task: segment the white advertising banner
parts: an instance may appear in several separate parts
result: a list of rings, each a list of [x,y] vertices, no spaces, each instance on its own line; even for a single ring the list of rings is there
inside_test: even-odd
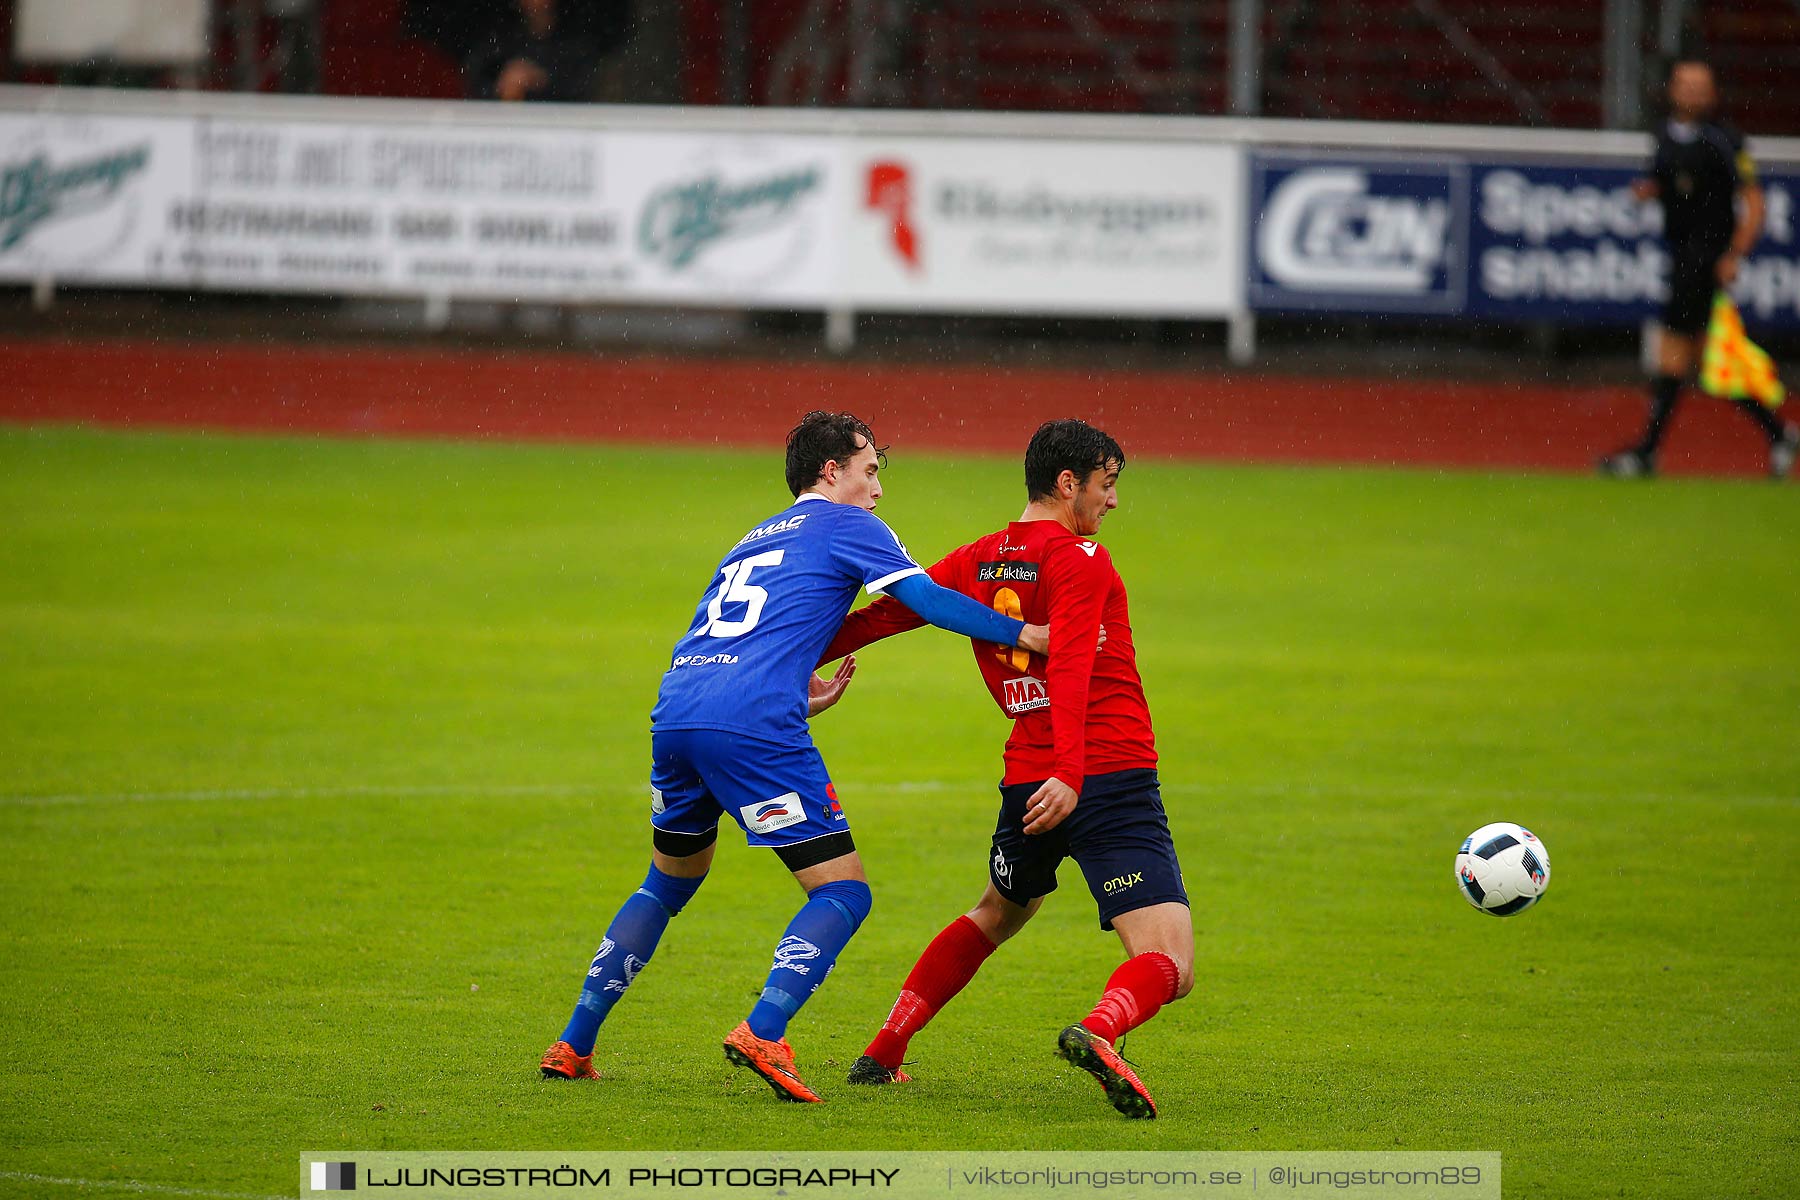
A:
[[[1118,315],[1210,316],[1228,314],[1242,306],[1242,151],[1234,146],[1184,143],[973,138],[855,140],[847,163],[854,203],[847,253],[849,302],[856,308]]]
[[[28,116],[0,114],[0,279],[31,281],[47,278],[92,284],[139,283],[151,277],[166,210],[192,181],[193,121],[180,118],[91,117],[70,115]]]
[[[634,295],[699,303],[745,303],[821,307],[834,301],[842,252],[842,218],[846,205],[837,141],[823,138],[639,133],[613,135],[607,140],[620,166],[609,192],[628,216],[627,245]]]
[[[718,130],[603,130],[579,126],[187,114],[157,117],[0,112],[0,280],[229,290],[574,302],[619,301],[721,306],[1180,316],[1224,316],[1242,307],[1243,151],[1224,144],[944,136],[878,137],[842,132],[764,134]]]
[[[839,280],[840,212],[835,145],[816,138],[499,129],[309,122],[0,116],[0,278],[143,284],[237,290],[464,296],[572,301],[626,299],[729,305],[826,306]]]
[[[196,123],[193,185],[163,213],[162,254],[154,259],[154,281],[234,290],[588,297],[612,287],[623,266],[619,245],[622,217],[605,202],[606,165],[599,139],[583,132],[469,130],[298,122],[282,123],[210,119]]]

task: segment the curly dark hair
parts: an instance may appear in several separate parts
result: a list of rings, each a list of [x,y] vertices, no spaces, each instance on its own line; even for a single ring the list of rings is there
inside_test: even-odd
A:
[[[1071,470],[1079,482],[1084,482],[1094,471],[1108,469],[1124,470],[1126,457],[1121,447],[1110,435],[1078,419],[1051,420],[1040,426],[1029,443],[1024,461],[1026,487],[1031,500],[1053,496],[1061,471]]]
[[[857,439],[858,435],[875,448],[878,468],[887,467],[886,446],[875,446],[875,437],[869,425],[852,414],[816,410],[807,413],[787,436],[785,474],[791,494],[797,496],[818,481],[827,462],[834,461],[844,464],[858,452]]]

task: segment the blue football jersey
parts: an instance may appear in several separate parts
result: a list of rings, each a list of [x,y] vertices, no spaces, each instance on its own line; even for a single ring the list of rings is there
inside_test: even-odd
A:
[[[726,554],[699,604],[692,623],[675,648],[652,714],[653,729],[711,728],[784,742],[806,734],[807,682],[862,587],[876,593],[900,579],[923,571],[884,522],[858,506],[834,503],[815,493],[804,493],[793,505],[753,528]]]

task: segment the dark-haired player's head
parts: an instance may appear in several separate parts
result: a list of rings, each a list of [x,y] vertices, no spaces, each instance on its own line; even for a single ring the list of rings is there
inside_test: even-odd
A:
[[[851,504],[873,511],[882,493],[877,472],[887,465],[885,447],[877,447],[870,425],[850,414],[816,410],[806,414],[787,437],[785,475],[791,493],[797,497],[806,490],[816,490],[835,502]]]
[[[1672,63],[1669,70],[1667,90],[1671,114],[1678,120],[1687,122],[1704,120],[1712,114],[1718,105],[1718,93],[1714,72],[1708,63],[1695,59],[1681,59]]]
[[[1079,419],[1046,421],[1033,435],[1024,457],[1025,479],[1030,503],[1064,509],[1071,519],[1073,532],[1085,537],[1097,533],[1106,513],[1117,506],[1116,482],[1127,461],[1123,450],[1111,436]]]

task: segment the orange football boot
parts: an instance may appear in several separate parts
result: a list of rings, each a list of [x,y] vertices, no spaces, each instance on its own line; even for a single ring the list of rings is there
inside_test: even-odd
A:
[[[1070,1063],[1086,1071],[1102,1084],[1109,1101],[1117,1111],[1131,1118],[1153,1119],[1158,1115],[1155,1102],[1141,1080],[1107,1040],[1076,1024],[1064,1029],[1058,1037],[1059,1054]]]
[[[819,1104],[823,1099],[800,1078],[795,1067],[793,1051],[786,1040],[770,1041],[758,1038],[753,1034],[745,1020],[724,1039],[723,1048],[726,1058],[734,1064],[752,1070],[767,1082],[782,1100]]]
[[[559,1040],[550,1046],[543,1055],[540,1065],[541,1073],[545,1079],[599,1079],[600,1075],[592,1065],[592,1055],[578,1056],[567,1042]]]

